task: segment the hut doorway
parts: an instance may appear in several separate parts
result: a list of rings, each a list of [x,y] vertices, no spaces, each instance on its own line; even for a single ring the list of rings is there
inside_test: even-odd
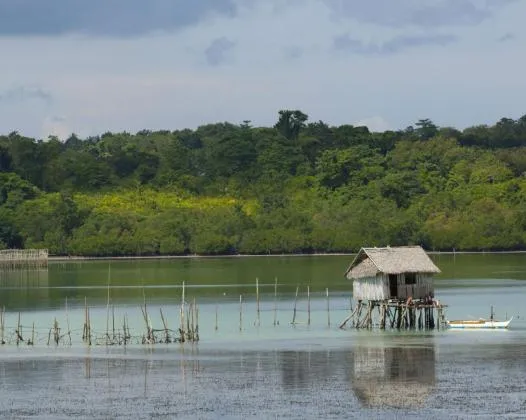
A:
[[[397,275],[395,274],[389,274],[389,283],[390,297],[392,298],[396,298],[398,295]]]

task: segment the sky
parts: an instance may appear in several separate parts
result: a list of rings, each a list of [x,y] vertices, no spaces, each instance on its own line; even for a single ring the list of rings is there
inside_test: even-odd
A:
[[[313,121],[321,120],[331,125],[351,124],[368,126],[373,131],[404,128],[426,117],[440,126],[464,127],[494,123],[503,117],[518,118],[526,113],[526,24],[526,0],[135,0],[0,0],[0,135],[14,131],[43,140],[52,134],[65,140],[72,132],[84,138],[109,131],[174,130],[227,121],[237,124],[249,119],[256,126],[273,126],[280,109],[301,109]]]

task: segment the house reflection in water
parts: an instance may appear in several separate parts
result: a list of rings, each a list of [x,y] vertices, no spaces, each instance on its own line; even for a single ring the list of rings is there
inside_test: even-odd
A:
[[[348,361],[350,378],[353,390],[357,398],[364,406],[371,407],[387,406],[399,408],[422,407],[435,386],[435,347],[379,347],[358,346],[348,356],[352,359]]]

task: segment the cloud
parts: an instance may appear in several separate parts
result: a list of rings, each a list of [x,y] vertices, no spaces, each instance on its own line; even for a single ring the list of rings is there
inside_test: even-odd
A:
[[[348,34],[344,34],[334,38],[333,45],[335,49],[363,55],[379,55],[394,54],[412,48],[428,46],[444,46],[454,42],[458,39],[452,35],[439,35],[403,36],[395,37],[382,43],[364,43],[363,41],[353,38]]]
[[[416,26],[425,27],[465,26],[478,24],[492,16],[492,10],[496,4],[483,4],[468,0],[374,0],[323,0],[327,6],[334,12],[335,16],[351,18],[361,22],[384,26],[395,27]],[[504,5],[512,3],[508,0]]]
[[[299,46],[288,46],[290,47],[285,47],[283,51],[284,55],[285,58],[292,59],[296,59],[301,58],[304,54],[305,52],[303,48]]]
[[[0,102],[5,102],[9,103],[26,101],[34,99],[40,100],[49,103],[52,99],[52,95],[48,92],[38,87],[18,86],[13,88],[0,92]]]
[[[41,129],[41,137],[45,138],[49,136],[55,136],[61,140],[65,140],[72,134],[73,130],[68,126],[67,122],[67,118],[64,116],[52,116],[44,119]]]
[[[511,33],[506,33],[497,39],[498,42],[507,42],[515,39],[515,35]]]
[[[58,35],[72,33],[76,33],[105,36],[134,36],[156,31],[168,31],[194,24],[211,14],[217,13],[221,14],[232,15],[236,13],[235,0],[94,0],[87,1],[83,0],[0,0],[0,35],[16,36],[31,35]]]
[[[391,125],[381,116],[372,116],[374,117],[369,117],[353,123],[352,125],[356,127],[362,126],[366,126],[371,132],[382,132],[393,129]]]
[[[235,45],[234,42],[225,37],[221,37],[212,41],[212,43],[206,48],[205,53],[205,57],[208,64],[212,66],[222,65],[227,59],[228,53],[232,50]]]

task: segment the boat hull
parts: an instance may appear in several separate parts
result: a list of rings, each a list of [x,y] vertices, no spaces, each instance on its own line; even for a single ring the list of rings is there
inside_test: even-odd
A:
[[[475,321],[469,320],[463,320],[447,321],[448,327],[452,329],[507,329],[513,318],[505,321],[479,320]]]

